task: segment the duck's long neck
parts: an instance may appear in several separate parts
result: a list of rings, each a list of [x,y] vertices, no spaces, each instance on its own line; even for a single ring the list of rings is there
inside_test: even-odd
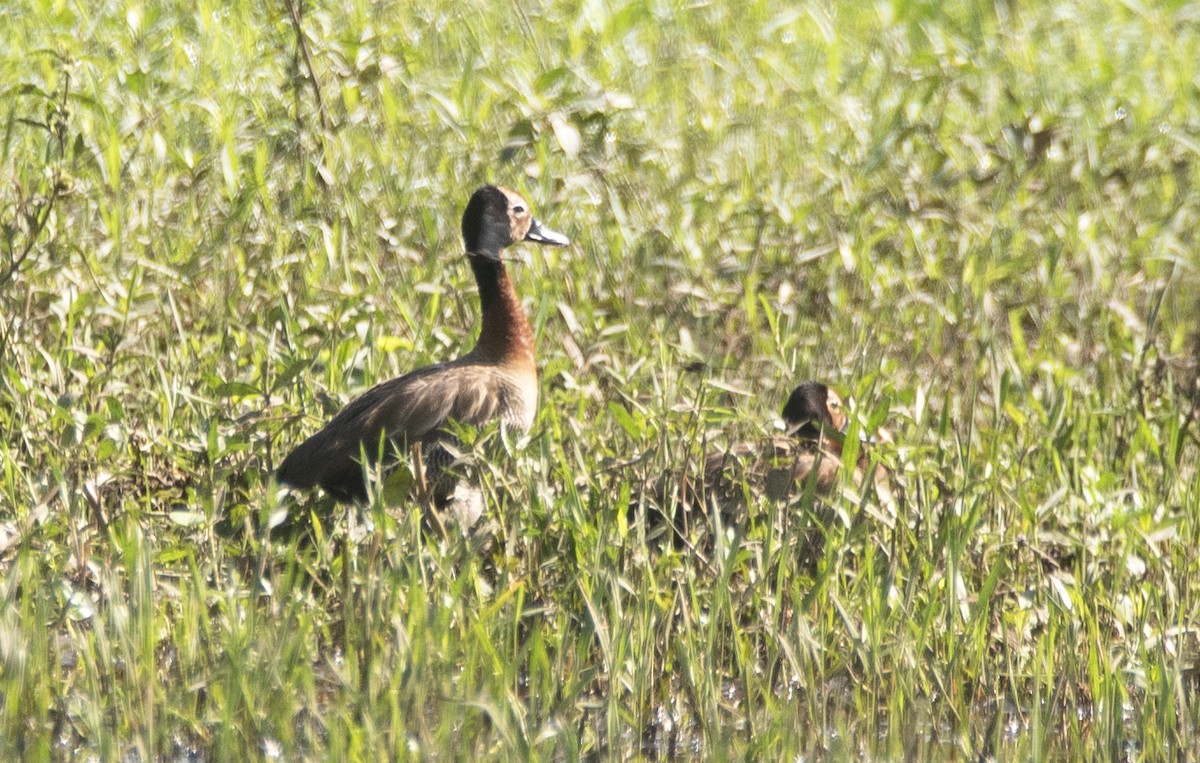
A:
[[[517,365],[532,371],[535,367],[534,344],[533,334],[503,262],[480,256],[470,256],[470,261],[479,289],[482,315],[480,336],[471,354],[479,360],[505,365]]]

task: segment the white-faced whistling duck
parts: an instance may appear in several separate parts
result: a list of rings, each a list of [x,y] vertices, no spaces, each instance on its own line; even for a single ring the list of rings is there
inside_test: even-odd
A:
[[[506,270],[501,251],[520,240],[560,246],[570,243],[566,237],[543,226],[531,215],[528,203],[514,190],[488,185],[474,192],[462,217],[462,232],[467,254],[479,289],[482,317],[479,337],[472,351],[454,360],[422,368],[375,386],[342,409],[325,427],[302,443],[284,460],[277,473],[278,481],[297,488],[321,487],[339,501],[365,500],[367,491],[362,455],[373,463],[381,455],[390,459],[417,443],[433,446],[446,435],[442,430],[449,420],[476,427],[496,420],[517,431],[527,431],[534,419],[538,396],[533,333]]]
[[[782,411],[787,434],[773,437],[766,447],[761,443],[742,442],[706,455],[702,472],[659,481],[645,508],[648,522],[647,533],[657,535],[667,523],[673,528],[676,546],[689,545],[698,532],[711,530],[714,512],[719,514],[723,525],[729,527],[744,514],[744,482],[754,491],[772,500],[782,500],[800,497],[810,487],[816,495],[828,496],[840,483],[842,442],[848,422],[844,404],[838,393],[819,382],[811,381],[800,384],[792,391]],[[886,471],[877,466],[875,473],[876,490],[881,500],[890,502]],[[865,452],[860,455],[854,474],[854,484],[859,487],[870,462]]]
[[[844,402],[838,393],[819,382],[809,381],[796,386],[781,412],[792,441],[799,449],[787,471],[787,489],[791,491],[792,486],[802,490],[811,481],[816,493],[823,495],[831,493],[838,483],[842,459],[843,441],[849,421],[845,411]],[[875,487],[880,499],[887,503],[891,501],[886,470],[877,464],[874,473]],[[865,448],[859,454],[853,476],[853,484],[857,487],[862,486],[864,476],[870,465]],[[786,455],[780,451],[777,446],[777,455]],[[774,486],[768,486],[769,493]]]

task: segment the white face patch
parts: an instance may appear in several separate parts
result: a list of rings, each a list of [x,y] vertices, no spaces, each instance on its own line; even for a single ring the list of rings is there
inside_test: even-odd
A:
[[[512,241],[517,242],[524,239],[529,230],[532,219],[528,202],[518,193],[510,188],[499,187],[508,199],[508,212]]]
[[[843,410],[843,402],[839,395],[830,388],[827,395],[827,409],[834,427],[838,431],[842,430],[847,422],[846,416]]]

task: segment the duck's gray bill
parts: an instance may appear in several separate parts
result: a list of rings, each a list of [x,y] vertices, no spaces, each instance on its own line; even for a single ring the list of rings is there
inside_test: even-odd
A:
[[[564,235],[543,226],[534,218],[526,235],[525,240],[533,241],[546,244],[565,246],[570,243],[569,239]]]

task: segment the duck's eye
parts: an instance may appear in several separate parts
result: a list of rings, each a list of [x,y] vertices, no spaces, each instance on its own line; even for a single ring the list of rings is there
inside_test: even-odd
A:
[[[515,205],[513,208],[514,213],[518,214],[522,214],[526,212],[525,206],[519,205]]]

